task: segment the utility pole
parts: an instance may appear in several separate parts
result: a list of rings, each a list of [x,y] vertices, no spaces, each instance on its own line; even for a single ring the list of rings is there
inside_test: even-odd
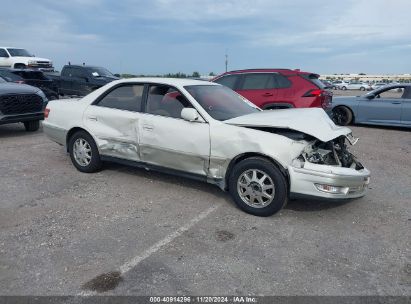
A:
[[[228,57],[227,50],[226,48],[225,61],[225,72],[229,71],[228,70]]]

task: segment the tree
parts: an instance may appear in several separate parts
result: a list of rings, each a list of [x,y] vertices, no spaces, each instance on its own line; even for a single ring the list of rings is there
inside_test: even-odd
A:
[[[209,75],[210,76],[216,76],[214,72],[210,72]]]
[[[196,71],[192,73],[192,77],[195,78],[199,78],[200,77],[200,73]]]

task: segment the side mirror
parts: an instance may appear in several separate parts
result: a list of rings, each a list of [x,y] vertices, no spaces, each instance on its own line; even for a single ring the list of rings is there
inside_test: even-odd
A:
[[[196,109],[192,108],[183,108],[181,112],[181,118],[182,118],[187,121],[194,122],[201,122],[203,121],[199,115],[199,114]]]
[[[369,94],[368,96],[367,94],[367,99],[369,99],[370,100],[375,98],[376,96],[373,94]]]

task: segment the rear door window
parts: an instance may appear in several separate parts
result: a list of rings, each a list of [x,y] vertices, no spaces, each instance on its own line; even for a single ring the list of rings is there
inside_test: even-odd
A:
[[[97,103],[98,106],[123,110],[129,111],[140,112],[141,108],[142,98],[144,90],[144,85],[136,85],[127,85],[121,86],[116,88],[110,92]]]
[[[249,74],[245,74],[241,88],[243,90],[255,90],[264,89],[275,88],[276,86],[274,78],[272,74],[264,73],[251,73]]]

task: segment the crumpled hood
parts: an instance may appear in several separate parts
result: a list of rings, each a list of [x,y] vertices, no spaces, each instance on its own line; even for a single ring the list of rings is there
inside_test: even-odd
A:
[[[303,108],[299,109],[268,110],[242,116],[224,121],[225,123],[240,126],[248,126],[281,128],[295,130],[312,136],[324,142],[332,140],[340,136],[346,136],[352,132],[349,128],[345,127],[336,126],[332,120],[328,116],[325,111],[319,108]]]

